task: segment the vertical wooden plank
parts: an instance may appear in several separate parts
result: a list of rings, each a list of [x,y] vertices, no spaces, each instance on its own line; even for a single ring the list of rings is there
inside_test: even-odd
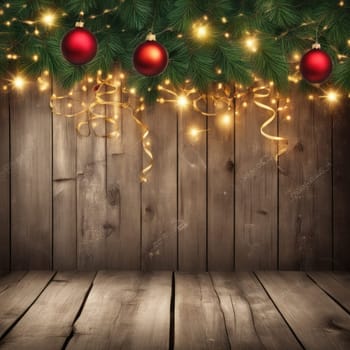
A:
[[[76,222],[77,221],[76,214],[76,139],[75,118],[66,118],[62,116],[53,115],[53,120],[53,268],[63,270],[77,269]],[[58,96],[64,96],[69,93],[55,85],[53,91]],[[66,105],[69,101],[65,101],[61,112],[69,114],[73,112]]]
[[[349,100],[341,100],[342,105],[335,110],[332,114],[333,122],[333,190],[334,236],[334,269],[339,270],[350,270],[350,256],[348,247],[350,246],[350,217],[348,207],[350,200],[350,166],[348,156],[348,151],[350,148],[350,120],[349,116],[350,112],[350,105]]]
[[[10,196],[10,151],[9,153],[10,145],[9,104],[9,95],[4,93],[0,93],[0,190],[2,201],[0,208],[0,271],[4,272],[10,270]]]
[[[175,270],[177,267],[177,118],[176,111],[173,105],[167,104],[158,104],[146,109],[143,120],[150,130],[150,139],[154,161],[152,170],[149,174],[147,183],[143,184],[142,191],[142,211],[143,215],[142,220],[142,254],[143,260],[142,264],[144,269],[168,269]],[[147,166],[149,159],[146,155],[144,158],[144,166]]]
[[[178,249],[179,269],[182,271],[205,271],[207,267],[206,244],[206,182],[207,171],[206,156],[206,119],[190,107],[185,107],[183,111],[179,113],[178,146],[178,218],[179,222],[178,237]],[[197,136],[190,133],[193,127],[200,131]]]
[[[22,92],[14,92],[11,96],[11,153],[12,157],[11,186],[11,200],[12,264],[13,269],[51,269],[52,225],[52,138],[51,132],[52,126],[52,117],[49,105],[50,91],[39,92],[35,85]]]
[[[229,112],[225,112],[221,109],[216,109],[217,117],[208,117],[208,269],[216,271],[232,271],[234,264],[234,164],[234,142],[233,119],[233,111]],[[209,106],[214,112],[215,106]]]
[[[86,137],[81,135],[77,135],[77,257],[78,270],[103,269],[107,267],[107,259],[108,239],[111,235],[111,225],[106,222],[107,210],[106,175],[106,138],[94,136],[93,131],[90,136]],[[89,89],[85,94],[81,91],[81,99],[85,99],[90,102],[94,100],[93,90]],[[105,113],[105,106],[100,106],[94,111],[97,113]],[[98,126],[100,131],[104,132],[104,123],[102,120]]]
[[[260,130],[261,124],[269,118],[269,113],[254,105],[252,97],[250,97],[246,109],[243,105],[244,101],[237,100],[237,113],[235,122],[236,134],[236,168],[235,225],[235,252],[236,256],[235,265],[237,270],[272,269],[277,268],[277,169],[274,157],[277,151],[276,144],[261,135]],[[275,123],[269,127],[268,132],[275,135],[277,131],[277,124]],[[269,98],[265,103],[270,104]]]
[[[129,269],[135,270],[140,268],[140,234],[141,230],[140,207],[140,180],[139,178],[141,166],[141,132],[132,117],[132,113],[124,108],[114,111],[119,116],[121,124],[120,136],[107,140],[107,216],[108,224],[107,228],[109,231],[107,251],[107,263],[108,268]],[[125,98],[119,93],[115,98]],[[131,101],[132,105],[136,101]]]
[[[289,140],[289,147],[288,152],[280,157],[279,192],[279,260],[281,269],[330,269],[332,265],[332,190],[331,137],[332,129],[331,118],[326,103],[318,99],[311,101],[305,96],[293,91],[291,97],[291,114],[292,118],[291,122],[280,120],[280,134],[286,136]]]

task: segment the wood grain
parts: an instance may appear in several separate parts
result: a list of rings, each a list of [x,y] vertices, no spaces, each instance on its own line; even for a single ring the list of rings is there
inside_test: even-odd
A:
[[[10,126],[9,103],[9,95],[4,93],[0,93],[0,171],[0,190],[2,201],[0,208],[0,271],[4,272],[10,270]]]
[[[121,134],[118,137],[107,140],[106,148],[107,162],[107,216],[110,234],[108,239],[107,262],[108,268],[129,269],[135,270],[140,268],[140,242],[141,228],[140,199],[141,195],[140,190],[140,182],[139,178],[141,166],[141,132],[132,117],[132,113],[125,109],[113,111],[120,117]],[[123,97],[119,92],[118,94],[119,100]]]
[[[350,277],[349,273],[343,272],[318,272],[309,272],[308,274],[317,284],[321,288],[330,295],[350,313]]]
[[[224,314],[231,346],[232,349],[274,349],[278,350],[283,348],[288,349],[301,349],[301,347],[267,295],[253,274],[251,273],[239,272],[241,273],[212,273],[213,284],[220,300],[220,304]]]
[[[350,131],[350,122],[349,118],[350,104],[348,100],[342,99],[340,107],[336,108],[330,117],[333,118],[333,216],[334,222],[333,226],[334,234],[334,249],[333,253],[334,259],[334,269],[339,270],[350,270],[350,256],[348,248],[350,244],[350,217],[348,208],[348,204],[350,200],[350,164],[347,155],[350,145],[349,135]]]
[[[178,227],[177,220],[177,115],[172,105],[166,104],[150,107],[145,111],[143,120],[150,130],[150,136],[152,151],[154,158],[153,167],[148,176],[148,181],[142,187],[142,259],[143,269],[167,269],[176,270],[177,266],[177,231]],[[144,166],[148,166],[149,158],[144,155]]]
[[[207,237],[206,232],[206,178],[207,174],[206,153],[206,121],[204,117],[189,107],[188,110],[184,109],[183,112],[179,112],[178,147],[178,251],[179,270],[184,271],[205,271],[207,267],[206,244]],[[193,137],[190,133],[192,127],[200,130],[198,136]]]
[[[260,133],[260,128],[263,122],[267,120],[270,114],[254,105],[250,96],[248,106],[244,108],[242,99],[237,102],[235,125],[236,131],[236,157],[235,162],[236,176],[235,189],[236,193],[235,200],[235,230],[236,234],[235,251],[235,262],[236,270],[276,269],[277,265],[277,168],[274,160],[277,150],[275,143],[263,137]],[[276,135],[278,126],[274,122],[267,131],[271,134]]]
[[[350,345],[350,338],[349,334],[350,324],[350,316],[338,305],[332,300],[314,283],[303,273],[299,272],[259,272],[257,275],[272,299],[290,326],[305,348],[311,350],[348,349]]]
[[[224,315],[217,296],[215,292],[209,274],[198,274],[176,273],[175,278],[175,329],[174,350],[199,349],[213,349],[217,350],[230,348],[226,330]]]
[[[74,321],[84,300],[94,277],[94,273],[72,272],[58,273],[35,303],[30,309],[3,340],[0,344],[1,349],[40,349],[44,350],[48,349],[57,350],[61,349],[67,337],[70,335]]]
[[[108,204],[106,187],[106,142],[105,138],[95,136],[93,133],[88,137],[77,135],[77,258],[78,270],[85,270],[102,269],[107,267],[109,242],[111,236],[113,224],[107,222],[107,208]],[[94,100],[92,89],[85,93],[80,93],[81,99],[91,102]],[[104,121],[100,121],[97,127],[98,133],[105,134],[105,125]],[[95,110],[96,113],[105,113],[105,106],[102,106]]]
[[[293,92],[291,97],[294,102],[291,112],[293,120],[289,122],[284,120],[280,120],[280,134],[289,138],[289,151],[280,157],[280,166],[282,170],[279,177],[279,260],[281,269],[330,269],[332,265],[332,190],[331,129],[331,116],[324,101],[310,101],[305,97]]]
[[[11,95],[11,194],[11,225],[12,269],[50,269],[52,265],[52,148],[52,124],[51,111],[49,105],[50,91],[39,92],[35,85],[33,88],[27,89],[25,93],[18,92]]]
[[[136,272],[99,272],[95,280],[93,288],[88,298],[82,313],[74,327],[74,334],[66,349],[126,349],[130,350],[137,349],[169,349],[169,341],[170,304],[171,290],[171,273],[164,272],[144,274]]]
[[[27,273],[17,272],[12,273],[6,276],[4,280],[0,279],[0,290],[1,294],[0,303],[0,337],[1,339],[8,329],[23,315],[44,289],[54,274],[53,272],[45,271],[32,271]]]
[[[234,170],[234,120],[234,110],[225,114],[223,108],[216,107],[216,109],[209,100],[208,108],[217,114],[216,117],[208,117],[208,162],[207,166],[208,180],[208,263],[208,269],[213,271],[232,271],[234,266]],[[226,115],[230,118],[228,122],[224,119]]]
[[[70,270],[77,268],[77,233],[76,200],[76,137],[75,118],[66,118],[62,116],[53,115],[53,152],[52,156],[53,164],[53,269]],[[66,96],[69,92],[55,85],[52,92],[59,96]],[[68,108],[66,103],[62,103],[61,113],[72,113],[72,109]],[[73,110],[80,107],[76,101]]]

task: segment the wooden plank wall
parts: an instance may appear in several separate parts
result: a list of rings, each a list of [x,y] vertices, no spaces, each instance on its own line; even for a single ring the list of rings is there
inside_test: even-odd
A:
[[[258,128],[266,118],[266,112],[254,105],[250,96],[247,108],[237,99],[231,125],[224,129],[217,118],[205,117],[191,109],[179,111],[169,104],[158,105],[146,109],[141,116],[150,129],[150,142],[155,161],[147,183],[139,184],[139,173],[149,160],[142,150],[140,129],[127,110],[112,111],[121,117],[121,137],[114,139],[81,136],[76,133],[76,121],[53,116],[49,107],[50,92],[61,93],[55,85],[51,91],[38,93],[35,88],[19,93],[2,94],[0,110],[0,187],[2,202],[0,209],[0,272],[12,269],[42,269],[85,270],[108,269],[206,271],[255,270],[264,269],[350,269],[350,261],[347,249],[350,243],[348,206],[350,198],[348,149],[350,128],[350,105],[346,99],[339,106],[327,107],[324,101],[310,101],[304,96],[293,93],[291,105],[292,120],[287,122],[284,115],[270,127],[269,132],[287,136],[289,140],[288,150],[279,160],[278,165],[274,160],[278,145],[262,137]],[[90,98],[93,91],[77,91],[79,103]],[[196,138],[190,137],[188,133],[191,126],[203,130]]]

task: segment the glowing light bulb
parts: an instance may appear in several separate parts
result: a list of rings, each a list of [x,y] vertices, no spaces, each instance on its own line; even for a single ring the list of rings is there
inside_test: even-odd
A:
[[[199,40],[204,40],[208,37],[209,33],[209,28],[208,24],[195,23],[192,27],[193,29],[193,36]]]
[[[50,26],[54,25],[55,19],[55,15],[49,12],[48,12],[44,14],[43,15],[41,20],[45,25]]]
[[[301,57],[299,53],[294,53],[293,57],[295,61],[300,61]]]
[[[257,41],[254,37],[250,37],[246,39],[245,44],[246,48],[250,51],[253,52],[257,52]]]
[[[189,102],[186,96],[181,95],[177,98],[177,102],[178,106],[183,107],[187,106]]]
[[[24,79],[24,78],[21,77],[21,76],[17,76],[13,79],[12,83],[15,88],[20,90],[24,87],[26,83]]]
[[[223,126],[229,126],[231,123],[232,118],[231,117],[229,114],[224,114],[221,119],[221,122]]]
[[[189,131],[189,135],[194,138],[197,138],[200,132],[199,129],[195,128],[197,127],[192,127]]]
[[[332,90],[328,92],[326,96],[327,100],[332,103],[337,102],[339,97],[337,93],[334,91]]]
[[[292,118],[289,114],[287,117],[286,115],[286,120],[289,121],[291,121]]]
[[[37,62],[39,59],[39,57],[36,53],[34,56],[33,54],[33,58],[32,56],[34,62]]]

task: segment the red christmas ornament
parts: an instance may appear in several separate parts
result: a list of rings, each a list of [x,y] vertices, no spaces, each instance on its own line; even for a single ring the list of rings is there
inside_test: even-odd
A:
[[[166,68],[168,64],[168,53],[166,49],[160,43],[156,42],[156,38],[154,34],[150,34],[146,37],[146,41],[138,46],[135,51],[133,57],[133,61],[135,69],[141,74],[145,76],[154,76],[158,75],[163,72]]]
[[[321,83],[325,81],[330,75],[332,71],[332,62],[330,57],[325,51],[321,50],[321,45],[317,43],[313,45],[312,50],[308,51],[302,58],[300,65],[300,70],[305,80],[311,83]]]
[[[82,65],[87,63],[91,61],[95,56],[97,52],[97,41],[94,35],[88,30],[83,28],[84,22],[77,22],[76,27],[67,33],[63,38],[61,43],[61,47],[62,53],[66,60],[73,64],[78,65]]]

